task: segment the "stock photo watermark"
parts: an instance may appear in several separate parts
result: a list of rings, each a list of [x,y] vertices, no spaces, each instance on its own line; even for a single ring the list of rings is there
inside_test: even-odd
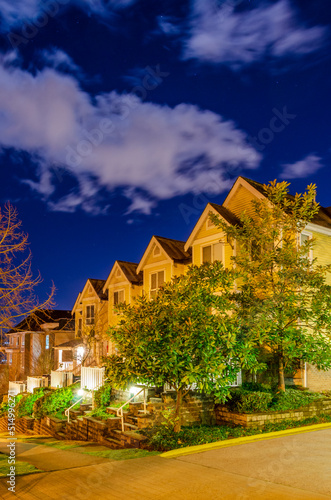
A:
[[[14,394],[9,389],[8,396],[8,435],[9,433],[7,448],[8,446],[8,470],[7,477],[8,491],[15,493],[16,483],[16,447],[15,426],[15,410],[16,398]]]
[[[36,37],[40,30],[46,26],[51,18],[55,17],[59,12],[62,6],[68,4],[71,0],[50,0],[42,2],[41,1],[40,8],[41,11],[36,18],[32,20],[28,23],[25,23],[19,32],[10,32],[7,37],[11,45],[14,49],[18,47],[22,44],[26,45],[30,41]]]
[[[90,130],[83,130],[81,134],[85,137],[79,141],[75,146],[70,145],[66,146],[67,155],[66,156],[66,164],[71,167],[76,167],[80,165],[84,159],[92,155],[96,148],[100,146],[107,136],[111,136],[116,129],[116,126],[110,118],[102,118],[97,127]],[[121,105],[121,112],[118,116],[121,121],[124,121],[139,104],[147,98],[148,92],[155,90],[170,73],[162,71],[159,64],[154,67],[148,66],[144,67],[145,74],[141,79],[140,84],[135,86],[129,94],[137,97],[140,101],[128,99],[126,103]]]

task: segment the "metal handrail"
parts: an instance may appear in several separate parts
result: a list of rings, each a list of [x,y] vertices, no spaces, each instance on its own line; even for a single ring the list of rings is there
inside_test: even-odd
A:
[[[144,392],[144,411],[145,415],[147,413],[146,404],[146,392],[145,394],[146,388],[142,388],[138,393],[133,396],[120,407],[117,411],[117,416],[121,417],[121,422],[122,432],[124,432],[124,423],[123,408],[135,398],[142,392]]]
[[[70,414],[70,409],[72,408],[78,403],[84,399],[84,396],[81,398],[72,405],[67,409],[66,409],[64,413],[65,413],[65,417],[66,415],[68,419],[68,424],[70,421],[70,417],[69,412]]]

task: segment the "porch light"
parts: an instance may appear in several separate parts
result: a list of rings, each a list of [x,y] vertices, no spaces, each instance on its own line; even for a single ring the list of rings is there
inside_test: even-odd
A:
[[[85,392],[83,389],[79,389],[77,392],[77,395],[80,396],[84,396]]]

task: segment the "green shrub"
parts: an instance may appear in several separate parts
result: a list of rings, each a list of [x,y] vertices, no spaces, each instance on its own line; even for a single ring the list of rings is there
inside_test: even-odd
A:
[[[54,390],[47,394],[41,399],[36,401],[33,409],[33,413],[36,418],[40,418],[47,415],[52,415],[71,406],[71,403],[73,399],[73,391],[72,386],[68,386],[70,387],[66,387]]]
[[[0,405],[0,417],[3,417],[7,415],[8,409],[8,403],[2,402]]]
[[[116,417],[113,415],[111,415],[106,412],[105,408],[96,408],[95,410],[91,411],[88,415],[88,416],[99,419],[104,420],[108,419],[109,418]]]
[[[21,398],[16,405],[15,410],[16,408],[16,418],[19,418],[25,416],[32,416],[33,412],[33,408],[35,403],[38,399],[43,397],[45,393],[45,389],[43,388],[38,388],[34,393],[26,395]]]
[[[285,392],[279,392],[274,396],[272,405],[270,408],[271,411],[281,411],[294,410],[308,405],[313,402],[325,397],[322,394],[299,390],[294,388],[287,388]]]
[[[105,408],[110,405],[110,403],[114,398],[112,395],[112,387],[108,384],[106,384],[102,386],[94,393],[94,401],[96,408]]]
[[[250,391],[245,389],[239,388],[229,390],[231,399],[227,401],[227,408],[231,411],[242,413],[249,413],[262,412],[267,411],[273,399],[273,396],[271,392],[266,392]]]

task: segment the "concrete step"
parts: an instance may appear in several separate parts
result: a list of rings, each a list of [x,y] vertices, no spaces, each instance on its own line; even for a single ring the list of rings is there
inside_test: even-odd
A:
[[[137,430],[138,428],[138,426],[134,424],[126,423],[125,421],[124,426],[126,430]]]

